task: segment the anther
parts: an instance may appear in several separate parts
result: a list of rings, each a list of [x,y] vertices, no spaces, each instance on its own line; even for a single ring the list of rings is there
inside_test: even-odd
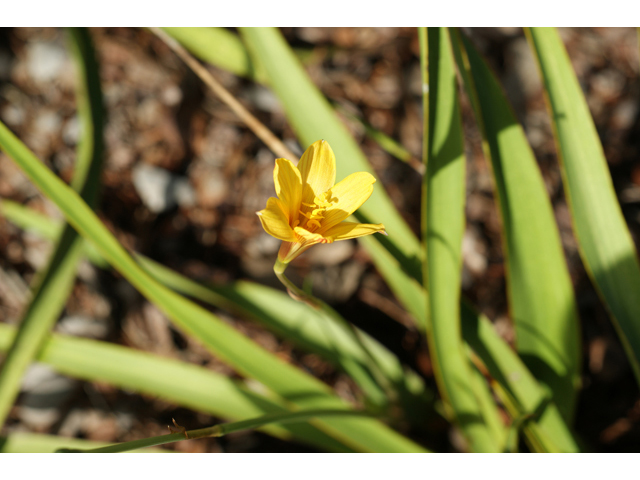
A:
[[[321,225],[319,221],[314,219],[310,219],[307,223],[307,227],[310,228],[314,227],[312,226],[317,226],[318,229],[319,227],[320,229]]]

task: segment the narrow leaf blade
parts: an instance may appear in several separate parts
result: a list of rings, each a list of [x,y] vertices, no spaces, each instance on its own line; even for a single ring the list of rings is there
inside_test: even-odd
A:
[[[506,254],[507,280],[511,314],[515,325],[517,338],[516,347],[521,358],[538,380],[550,388],[554,400],[567,422],[571,422],[580,381],[580,339],[577,308],[573,289],[551,205],[537,163],[523,131],[517,121],[497,80],[484,60],[466,37],[454,32],[454,44],[458,53],[459,66],[483,135],[486,154],[491,164],[503,224],[502,235]]]
[[[534,28],[526,30],[528,38],[537,58],[544,84],[558,150],[564,186],[582,259],[594,285],[611,313],[611,319],[617,330],[637,379],[640,384],[640,269],[637,252],[618,203],[607,163],[592,118],[566,51],[556,30],[549,28]]]
[[[442,28],[428,28],[429,98],[428,120],[429,130],[423,203],[425,255],[425,286],[429,293],[429,310],[427,334],[436,377],[449,416],[458,423],[469,442],[473,452],[498,452],[502,450],[500,440],[494,436],[489,422],[483,413],[481,399],[475,394],[475,388],[481,385],[475,381],[463,344],[460,326],[460,307],[462,258],[461,251],[464,228],[465,180],[465,161],[462,129],[453,56],[447,30]]]
[[[32,288],[34,294],[23,316],[19,332],[2,365],[0,372],[0,425],[2,425],[19,391],[22,375],[35,356],[47,333],[56,322],[64,306],[73,286],[78,262],[80,260],[83,240],[70,225],[66,224],[63,229],[47,265],[39,274]],[[69,37],[78,73],[77,101],[83,134],[77,150],[77,158],[71,186],[92,206],[96,201],[99,189],[102,160],[102,142],[103,110],[98,67],[88,30],[80,28],[71,28]]]

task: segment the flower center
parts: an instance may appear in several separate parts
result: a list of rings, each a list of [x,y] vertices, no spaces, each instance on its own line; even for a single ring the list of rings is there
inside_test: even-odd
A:
[[[315,197],[312,204],[302,202],[302,205],[308,208],[303,208],[298,212],[307,220],[303,220],[300,226],[310,232],[313,232],[321,227],[321,222],[324,218],[324,214],[327,208],[337,201],[337,199],[332,199],[331,196],[330,189],[322,194]]]

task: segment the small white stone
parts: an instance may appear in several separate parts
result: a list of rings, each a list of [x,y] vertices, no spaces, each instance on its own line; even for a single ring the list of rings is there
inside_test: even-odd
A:
[[[273,92],[273,91],[261,85],[254,85],[248,92],[252,104],[262,111],[273,113],[282,111],[282,106],[277,96]]]
[[[169,186],[171,182],[171,174],[167,170],[148,165],[143,163],[139,163],[133,168],[132,177],[133,183],[136,190],[142,201],[149,210],[155,213],[160,213],[173,206],[168,194]]]
[[[30,75],[36,82],[48,82],[54,80],[62,72],[65,67],[65,63],[68,59],[66,51],[61,46],[54,44],[37,42],[28,46],[27,57],[27,68]]]
[[[187,178],[180,177],[176,177],[172,183],[172,188],[170,193],[172,193],[178,205],[183,208],[187,208],[196,204],[196,195],[192,185]]]
[[[56,393],[69,387],[69,379],[62,376],[46,365],[38,363],[30,365],[22,379],[22,390],[41,394],[50,393]]]
[[[80,123],[77,116],[74,116],[67,121],[64,126],[62,130],[62,136],[63,140],[67,145],[72,146],[77,144],[80,137],[80,132],[81,128]]]
[[[147,208],[154,213],[160,213],[173,207],[177,204],[183,207],[188,207],[196,204],[196,195],[191,184],[187,178],[175,175],[165,169],[153,166],[143,163],[139,163],[133,168],[132,177],[133,183],[136,190],[141,199]]]
[[[0,116],[4,122],[11,126],[19,126],[23,124],[26,118],[25,110],[20,106],[11,104],[7,104],[2,110]]]
[[[167,106],[172,107],[178,105],[182,100],[183,95],[181,90],[178,86],[174,85],[170,85],[164,89],[161,93],[161,101]]]
[[[58,324],[56,328],[56,331],[63,334],[79,337],[94,338],[104,338],[108,335],[109,327],[106,321],[82,315],[74,315],[63,318]]]
[[[38,115],[35,121],[34,127],[38,135],[45,137],[57,134],[60,128],[62,120],[58,113],[51,110],[46,110]]]

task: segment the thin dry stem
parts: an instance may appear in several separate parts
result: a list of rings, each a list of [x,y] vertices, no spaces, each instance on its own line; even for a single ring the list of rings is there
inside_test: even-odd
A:
[[[227,90],[211,75],[205,67],[201,64],[174,39],[164,31],[157,27],[151,27],[150,30],[168,45],[216,95],[237,115],[244,124],[256,134],[276,156],[288,159],[293,161],[297,160],[297,156],[293,154],[289,148],[262,123],[254,116]]]

